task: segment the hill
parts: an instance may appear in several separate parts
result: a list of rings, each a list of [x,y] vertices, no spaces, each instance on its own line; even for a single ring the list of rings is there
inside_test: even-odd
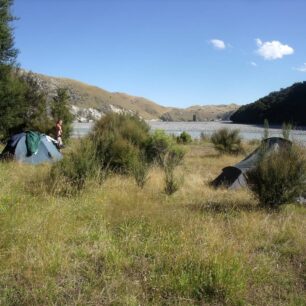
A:
[[[82,109],[93,109],[101,113],[116,111],[129,111],[135,113],[137,113],[145,119],[152,119],[159,118],[161,114],[162,114],[170,109],[159,105],[147,99],[141,97],[131,96],[124,93],[114,92],[110,92],[98,87],[89,85],[72,79],[64,78],[52,77],[40,74],[35,74],[40,85],[50,96],[54,95],[58,87],[63,87],[68,89],[71,99],[71,104],[75,106],[77,111],[82,111]]]
[[[161,119],[165,121],[193,121],[193,116],[195,115],[197,121],[225,120],[228,120],[229,118],[239,107],[235,104],[231,104],[227,105],[216,105],[194,106],[184,109],[174,108],[167,112],[162,115]]]
[[[182,121],[192,121],[195,114],[197,121],[227,120],[232,113],[239,107],[235,104],[225,105],[215,105],[193,106],[185,109],[166,107],[142,97],[134,96],[118,92],[110,92],[104,89],[98,87],[83,83],[79,81],[66,78],[53,77],[34,73],[34,76],[42,89],[51,97],[55,95],[58,87],[67,88],[71,99],[72,111],[80,121],[100,118],[104,113],[113,112],[121,112],[138,114],[143,118],[147,120]]]
[[[266,96],[252,103],[240,107],[230,118],[234,123],[259,124],[263,124],[264,119],[268,119],[269,122],[275,124],[281,124],[285,122],[289,122],[295,125],[306,125],[306,82],[296,83],[289,87],[273,92]]]

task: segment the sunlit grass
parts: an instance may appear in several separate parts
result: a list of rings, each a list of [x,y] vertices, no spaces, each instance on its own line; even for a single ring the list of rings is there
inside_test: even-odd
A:
[[[85,190],[77,196],[68,198],[52,194],[44,180],[49,170],[49,165],[35,167],[11,163],[0,163],[0,305],[193,305],[222,304],[237,305],[241,304],[256,305],[302,305],[306,303],[305,289],[306,275],[306,207],[296,204],[285,205],[278,211],[268,211],[261,209],[247,190],[232,191],[211,189],[208,182],[217,176],[223,167],[240,161],[244,156],[219,156],[209,143],[188,146],[188,151],[184,164],[178,168],[176,173],[181,181],[181,188],[171,196],[164,194],[164,179],[162,170],[157,167],[150,169],[148,181],[142,190],[131,177],[112,175],[102,184],[88,180]],[[252,145],[245,149],[251,151]]]

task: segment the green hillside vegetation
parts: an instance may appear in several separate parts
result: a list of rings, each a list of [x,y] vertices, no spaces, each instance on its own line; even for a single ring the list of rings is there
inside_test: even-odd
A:
[[[272,93],[258,100],[253,103],[242,106],[229,118],[234,122],[238,123],[255,124],[262,124],[266,118],[271,124],[281,124],[285,122],[295,125],[306,125],[306,82],[299,83],[296,83],[289,87]]]

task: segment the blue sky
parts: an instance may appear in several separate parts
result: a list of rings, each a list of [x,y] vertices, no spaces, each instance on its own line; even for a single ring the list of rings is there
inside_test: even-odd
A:
[[[306,80],[306,1],[301,0],[171,0],[16,0],[12,12],[21,19],[15,22],[15,42],[20,51],[18,60],[21,66],[29,70],[49,75],[73,78],[112,91],[118,91],[145,97],[163,105],[182,107],[198,104],[202,105],[207,104],[250,103],[268,93],[290,85],[295,82]]]

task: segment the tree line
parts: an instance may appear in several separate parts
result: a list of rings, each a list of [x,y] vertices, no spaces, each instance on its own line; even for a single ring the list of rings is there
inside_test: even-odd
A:
[[[234,123],[258,124],[262,124],[266,118],[272,124],[292,123],[294,126],[301,125],[306,125],[306,81],[302,82],[296,83],[289,87],[273,92],[266,96],[252,103],[240,107],[230,118]]]
[[[15,133],[27,130],[33,130],[52,135],[55,121],[62,119],[64,123],[64,133],[63,137],[67,139],[71,132],[71,124],[73,120],[73,116],[70,112],[68,91],[63,88],[58,88],[56,95],[52,98],[48,98],[48,96],[39,85],[33,73],[21,70],[17,61],[17,57],[19,50],[15,48],[13,28],[12,24],[17,18],[12,15],[11,8],[13,4],[13,0],[0,0],[0,139],[5,140],[11,135]]]

